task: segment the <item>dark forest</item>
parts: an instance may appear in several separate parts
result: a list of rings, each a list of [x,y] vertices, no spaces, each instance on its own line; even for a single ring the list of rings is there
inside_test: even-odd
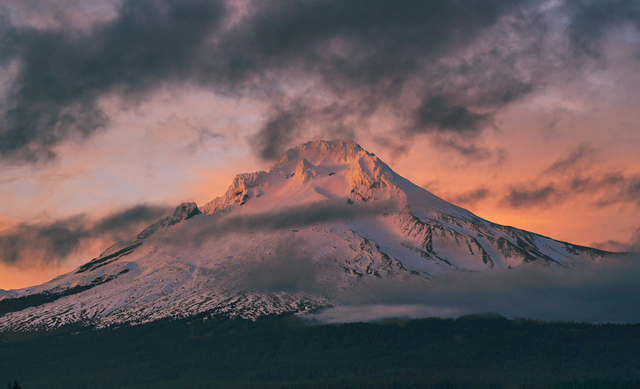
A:
[[[162,320],[145,324],[102,329],[69,326],[50,332],[1,333],[0,378],[12,383],[16,379],[22,389],[43,388],[261,388],[625,388],[640,388],[640,324],[596,324],[565,322],[545,322],[522,319],[509,320],[497,315],[472,315],[453,319],[390,320],[385,322],[330,325],[308,324],[293,316],[267,317],[256,321],[209,318]]]

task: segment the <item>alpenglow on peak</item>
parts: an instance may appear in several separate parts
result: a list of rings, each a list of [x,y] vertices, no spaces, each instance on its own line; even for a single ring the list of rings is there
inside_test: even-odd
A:
[[[321,307],[341,305],[344,296],[355,296],[354,290],[365,288],[363,300],[354,303],[377,303],[374,297],[384,293],[367,293],[385,289],[386,281],[397,285],[420,284],[427,294],[431,279],[447,275],[505,271],[537,262],[551,269],[570,269],[616,258],[614,254],[555,240],[530,232],[490,222],[443,200],[400,176],[377,157],[350,140],[308,142],[286,151],[269,170],[236,175],[226,193],[200,208],[194,203],[182,203],[172,215],[153,224],[140,233],[109,248],[100,255],[71,272],[38,286],[0,293],[0,331],[56,327],[71,323],[101,326],[125,323],[141,323],[168,317],[184,317],[201,314],[248,318],[291,312],[302,314]],[[406,288],[407,297],[416,291]]]

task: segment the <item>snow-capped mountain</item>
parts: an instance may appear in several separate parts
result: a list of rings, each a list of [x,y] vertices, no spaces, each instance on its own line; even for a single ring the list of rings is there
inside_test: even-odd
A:
[[[489,222],[432,194],[401,177],[377,157],[350,140],[312,141],[286,151],[269,170],[237,175],[226,193],[199,208],[195,203],[184,203],[177,207],[173,215],[155,223],[127,242],[116,245],[72,272],[35,287],[7,291],[0,295],[0,330],[46,328],[77,322],[102,326],[119,323],[139,323],[166,317],[183,317],[205,312],[245,318],[284,312],[303,312],[336,303],[338,297],[355,286],[369,283],[374,286],[382,279],[428,281],[445,273],[477,271],[502,271],[534,261],[558,268],[580,267],[608,257],[611,253],[558,241],[530,232]]]

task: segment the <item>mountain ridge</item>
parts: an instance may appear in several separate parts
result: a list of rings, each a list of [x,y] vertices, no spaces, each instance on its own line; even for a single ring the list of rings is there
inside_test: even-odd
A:
[[[615,254],[551,239],[538,234],[490,222],[444,200],[403,178],[377,157],[351,140],[311,141],[287,150],[269,170],[237,175],[225,193],[199,208],[194,202],[178,205],[174,214],[151,225],[129,241],[116,244],[97,257],[69,273],[38,286],[0,293],[0,330],[47,329],[75,322],[100,326],[127,323],[142,323],[166,317],[184,317],[205,312],[212,314],[255,319],[260,316],[290,312],[304,313],[320,307],[340,304],[340,296],[361,285],[374,287],[384,280],[429,282],[434,277],[455,272],[501,271],[533,262],[560,269],[583,267],[610,258]]]

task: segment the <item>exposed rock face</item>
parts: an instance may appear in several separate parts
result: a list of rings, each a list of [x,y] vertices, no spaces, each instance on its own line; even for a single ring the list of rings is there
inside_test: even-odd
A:
[[[245,201],[250,197],[251,189],[252,188],[259,186],[262,180],[267,174],[264,170],[259,172],[238,174],[234,179],[224,196],[216,198],[203,206],[203,212],[208,215],[211,215],[228,207],[231,205]]]
[[[160,220],[143,230],[137,237],[138,240],[145,239],[162,229],[176,224],[183,220],[186,220],[201,213],[197,206],[193,201],[188,203],[183,203],[176,208],[173,215]]]
[[[312,141],[286,151],[269,170],[237,175],[224,195],[214,199],[199,210],[195,203],[184,203],[177,207],[173,215],[154,223],[130,241],[114,246],[76,270],[39,286],[0,293],[0,329],[52,328],[66,323],[79,322],[101,326],[116,323],[139,323],[166,317],[182,317],[204,312],[247,318],[283,312],[304,312],[318,307],[337,303],[339,296],[357,285],[374,285],[384,279],[428,281],[445,273],[476,271],[500,271],[537,261],[558,269],[584,266],[613,256],[609,253],[558,241],[529,232],[492,223],[447,202],[404,179],[378,158],[350,140]]]

